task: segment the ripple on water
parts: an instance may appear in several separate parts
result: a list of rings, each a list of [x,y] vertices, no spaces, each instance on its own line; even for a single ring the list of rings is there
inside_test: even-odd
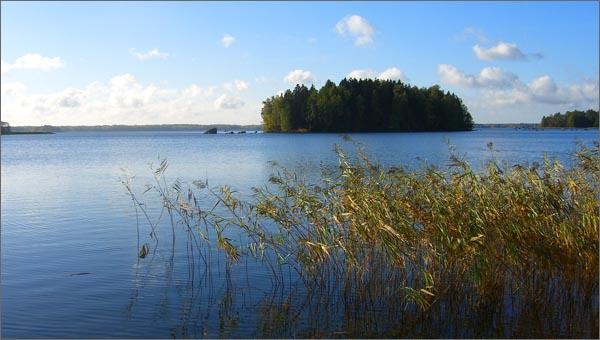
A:
[[[268,135],[205,135],[187,132],[120,132],[116,133],[61,133],[53,135],[2,136],[1,170],[2,336],[9,337],[168,337],[182,333],[183,324],[197,336],[257,336],[256,308],[270,286],[267,273],[251,265],[249,271],[232,273],[232,281],[247,282],[252,289],[241,289],[232,293],[232,298],[244,305],[230,334],[219,326],[225,302],[216,297],[228,291],[221,262],[219,274],[212,278],[215,287],[209,289],[200,273],[195,278],[194,289],[190,291],[185,248],[174,254],[174,266],[170,267],[169,252],[160,252],[149,267],[150,256],[137,265],[135,215],[129,198],[119,181],[124,167],[137,176],[135,183],[138,189],[151,179],[149,163],[157,164],[162,157],[168,158],[169,168],[166,175],[169,181],[179,178],[188,182],[197,179],[208,179],[211,185],[228,184],[244,193],[249,193],[251,187],[264,184],[271,171],[269,161],[274,160],[283,165],[303,168],[306,176],[317,174],[320,164],[335,166],[337,161],[333,149],[334,143],[345,144],[338,134]],[[478,131],[456,133],[352,134],[353,139],[363,142],[368,152],[385,165],[419,166],[418,157],[434,164],[444,164],[448,155],[447,139],[477,167],[490,157],[486,144],[493,141],[497,158],[514,163],[539,161],[545,152],[566,162],[578,139],[588,144],[598,138],[597,131],[528,131],[504,129],[483,129]]]

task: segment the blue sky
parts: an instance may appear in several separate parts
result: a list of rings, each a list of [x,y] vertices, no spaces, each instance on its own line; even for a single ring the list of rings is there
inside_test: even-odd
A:
[[[261,100],[299,83],[321,85],[328,79],[338,81],[345,77],[399,79],[418,86],[438,85],[463,97],[476,122],[538,122],[542,115],[570,109],[598,108],[599,46],[599,2],[481,2],[384,2],[378,3],[342,2],[320,3],[298,2],[205,2],[91,3],[3,2],[1,6],[2,119],[16,125],[61,125],[183,123],[260,123]]]

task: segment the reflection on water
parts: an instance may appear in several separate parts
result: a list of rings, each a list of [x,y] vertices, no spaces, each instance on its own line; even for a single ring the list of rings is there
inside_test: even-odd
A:
[[[476,304],[457,301],[455,292],[447,292],[432,312],[420,313],[394,286],[359,281],[363,290],[337,285],[308,285],[289,266],[278,267],[278,280],[274,280],[270,266],[248,257],[231,264],[222,253],[195,239],[177,217],[172,223],[166,210],[156,228],[157,238],[149,237],[148,223],[141,212],[136,213],[119,179],[124,167],[137,176],[138,193],[151,179],[148,163],[164,157],[169,160],[168,183],[178,178],[187,185],[198,179],[208,179],[212,186],[229,184],[242,195],[250,194],[250,188],[265,183],[272,169],[267,162],[274,160],[283,165],[305,169],[306,177],[318,172],[320,164],[337,164],[331,147],[342,140],[335,134],[285,135],[204,135],[186,132],[121,132],[117,133],[68,133],[52,135],[2,136],[1,173],[2,337],[252,337],[453,336],[494,337],[517,336],[547,336],[598,337],[598,292],[585,296],[590,289],[573,289],[570,296],[559,297],[555,292],[566,291],[548,277],[532,292],[512,292],[511,283],[505,283],[495,297],[503,302],[480,301]],[[597,131],[524,131],[490,129],[466,133],[356,134],[353,138],[364,142],[368,151],[386,165],[418,166],[417,157],[442,166],[447,156],[446,138],[476,166],[485,160],[487,142],[494,142],[499,158],[515,163],[539,161],[545,152],[564,161],[578,140],[588,143],[597,139]],[[140,244],[148,243],[150,252],[142,260],[138,255],[136,224],[140,226]],[[153,221],[159,216],[163,207],[147,205]],[[547,308],[548,300],[561,308]],[[170,238],[173,224],[176,230],[175,239]],[[386,281],[388,273],[376,279]],[[71,275],[85,272],[89,275]]]
[[[176,269],[170,259],[166,262],[154,261],[142,266],[144,274],[140,274],[127,309],[131,314],[136,312],[136,304],[146,296],[158,292],[145,288],[144,281],[160,279],[167,281],[162,292],[161,303],[155,306],[154,319],[172,318],[174,311],[169,306],[178,306],[177,319],[168,334],[173,337],[259,337],[263,338],[318,337],[332,338],[363,337],[451,337],[499,338],[504,337],[555,337],[596,338],[598,334],[598,285],[591,287],[574,286],[569,282],[563,282],[559,276],[533,276],[536,281],[524,288],[515,281],[500,283],[495,294],[478,296],[473,286],[457,282],[439,296],[431,309],[422,310],[405,297],[402,287],[389,284],[404,281],[400,273],[382,273],[390,268],[380,263],[373,265],[371,274],[364,278],[356,277],[303,282],[290,268],[282,267],[276,281],[267,279],[271,275],[264,267],[250,259],[239,263],[229,263],[225,255],[213,249],[213,267],[187,267],[191,272],[177,274],[187,279],[178,282],[172,281]],[[190,259],[182,258],[177,259],[182,266]],[[523,273],[522,278],[531,277],[528,273]],[[151,275],[156,267],[162,268]],[[262,275],[262,281],[255,280]]]

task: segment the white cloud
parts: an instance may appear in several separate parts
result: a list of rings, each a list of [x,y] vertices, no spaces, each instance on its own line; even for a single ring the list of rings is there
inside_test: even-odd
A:
[[[82,102],[84,101],[87,94],[84,91],[72,88],[68,88],[60,93],[56,96],[56,103],[59,107],[68,108],[73,108],[81,106]]]
[[[170,56],[169,55],[168,53],[161,52],[157,49],[156,48],[152,49],[145,53],[139,52],[132,48],[129,51],[129,53],[138,59],[144,61],[142,60],[157,59],[166,59]]]
[[[465,88],[477,88],[482,89],[482,96],[484,105],[493,106],[506,106],[527,103],[566,105],[570,108],[577,107],[586,108],[597,104],[599,99],[599,89],[598,80],[592,81],[586,80],[578,84],[560,86],[548,75],[543,75],[534,79],[528,83],[521,81],[517,75],[503,70],[497,67],[487,67],[481,70],[478,75],[467,74],[461,71],[454,66],[442,64],[437,66],[440,78],[444,83]]]
[[[464,87],[473,87],[474,82],[474,76],[470,75],[466,75],[453,65],[443,64],[438,64],[438,74],[442,82],[453,85],[456,85]]]
[[[565,86],[558,86],[549,75],[544,75],[535,79],[528,84],[526,88],[530,94],[531,100],[539,102],[558,104],[567,104],[572,106],[576,106],[586,102],[589,105],[593,104],[597,105],[599,100],[599,90],[598,82],[593,82],[588,80],[578,84],[573,84]]]
[[[45,124],[60,125],[130,124],[150,124],[195,123],[201,124],[218,123],[235,123],[248,124],[260,122],[260,98],[247,104],[240,98],[223,94],[215,100],[216,86],[203,86],[192,84],[178,89],[159,86],[155,84],[143,84],[131,74],[127,73],[116,76],[105,82],[93,82],[83,88],[67,88],[60,91],[45,93],[29,93],[23,83],[2,83],[0,103],[3,121],[7,121],[13,125],[41,125]]]
[[[227,96],[229,95],[223,94],[221,96],[217,98],[214,102],[215,107],[221,109],[236,109],[241,107],[245,104],[244,101],[237,97]]]
[[[20,93],[24,92],[26,88],[24,84],[20,82],[11,82],[7,83],[2,83],[0,87],[2,95],[11,95]]]
[[[399,69],[395,67],[390,67],[382,72],[378,77],[379,79],[384,80],[394,80],[406,81],[406,78],[403,72]]]
[[[483,92],[484,100],[495,106],[506,106],[527,103],[535,103],[561,105],[567,108],[587,108],[598,105],[599,97],[599,89],[598,81],[593,82],[588,80],[584,81],[579,84],[573,84],[562,86],[557,85],[551,77],[547,75],[543,75],[533,80],[527,84],[520,84],[513,88],[505,90],[488,90]]]
[[[200,97],[210,97],[210,96],[214,95],[215,87],[213,86],[207,88],[203,88],[195,84],[192,84],[183,90],[183,93],[184,97],[189,97],[193,98]]]
[[[531,101],[531,96],[527,92],[517,88],[511,88],[513,89],[497,90],[484,90],[482,93],[482,100],[486,107],[498,107],[509,106],[514,105],[520,103],[526,103]]]
[[[529,89],[531,90],[532,94],[544,97],[552,95],[555,95],[558,90],[557,86],[550,76],[546,75],[540,77],[533,80],[529,85]]]
[[[525,54],[513,43],[500,42],[494,46],[487,49],[483,48],[480,45],[476,45],[472,48],[474,52],[478,59],[485,60],[495,60],[499,59],[510,60],[521,60],[526,58]]]
[[[443,83],[469,88],[480,88],[485,87],[500,88],[504,88],[512,86],[518,81],[518,77],[514,74],[503,70],[497,67],[487,67],[481,70],[478,75],[467,74],[461,71],[453,65],[441,64],[438,67],[438,74]]]
[[[125,108],[138,108],[149,104],[153,100],[155,96],[159,96],[158,89],[155,85],[151,84],[147,86],[142,86],[132,74],[125,74],[120,76],[114,77],[109,81],[109,92],[108,97],[109,103],[116,107]]]
[[[285,76],[283,80],[288,83],[292,85],[300,84],[309,85],[314,83],[315,82],[315,78],[310,71],[300,70],[302,69],[297,69],[291,71]]]
[[[518,82],[518,77],[513,73],[506,71],[504,71],[498,67],[487,67],[482,69],[476,79],[477,84],[482,87],[494,87],[499,88],[508,87],[512,86]]]
[[[223,46],[227,48],[231,46],[236,40],[234,37],[228,34],[224,34],[223,39],[222,37],[221,41],[223,45]]]
[[[378,74],[376,71],[369,69],[360,69],[352,70],[346,77],[349,79],[353,78],[354,79],[374,79],[376,78],[382,80],[398,80],[405,81],[406,78],[402,71],[396,67],[391,67]]]
[[[360,80],[361,79],[371,79],[375,78],[378,74],[374,71],[369,69],[355,69],[357,70],[352,70],[347,76],[348,79],[352,79],[351,78]]]
[[[242,80],[235,80],[234,83],[235,88],[239,91],[246,91],[249,87],[248,83]]]
[[[39,54],[34,53],[30,53],[17,58],[13,64],[8,64],[1,60],[1,74],[5,74],[12,70],[19,69],[39,70],[46,71],[52,70],[64,67],[64,62],[61,58],[57,57],[52,58],[43,56]]]
[[[336,24],[335,29],[338,34],[344,37],[349,36],[354,38],[354,42],[355,46],[363,46],[373,42],[373,36],[375,31],[373,27],[369,24],[367,20],[362,17],[358,15],[351,15],[343,18]]]

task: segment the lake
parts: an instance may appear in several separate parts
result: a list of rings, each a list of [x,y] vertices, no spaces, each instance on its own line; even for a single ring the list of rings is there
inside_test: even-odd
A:
[[[172,256],[164,246],[156,257],[137,258],[136,214],[130,198],[120,180],[127,173],[135,175],[136,188],[143,192],[143,184],[152,179],[151,163],[156,167],[165,158],[169,165],[166,175],[168,182],[177,178],[186,183],[205,178],[210,186],[229,185],[243,195],[249,194],[252,187],[266,184],[272,169],[270,161],[301,171],[311,179],[322,165],[335,165],[337,160],[333,147],[336,143],[351,148],[338,134],[267,134],[205,135],[198,132],[78,132],[49,135],[1,136],[1,235],[2,337],[30,338],[45,337],[61,338],[76,337],[257,337],[273,335],[302,336],[301,329],[314,327],[308,321],[286,326],[299,331],[275,332],[276,320],[263,308],[272,291],[268,275],[256,265],[249,264],[242,269],[234,266],[230,271],[216,258],[214,274],[209,278],[191,277],[183,243]],[[444,166],[448,158],[448,142],[478,169],[492,156],[486,145],[490,141],[494,146],[494,156],[511,164],[541,162],[544,154],[569,164],[571,152],[577,148],[577,141],[589,145],[598,139],[598,130],[537,130],[481,129],[473,132],[429,133],[383,133],[351,134],[352,140],[363,143],[367,153],[386,166],[420,167],[425,163]],[[335,329],[340,321],[332,320],[325,328]],[[241,287],[240,282],[252,282]]]

